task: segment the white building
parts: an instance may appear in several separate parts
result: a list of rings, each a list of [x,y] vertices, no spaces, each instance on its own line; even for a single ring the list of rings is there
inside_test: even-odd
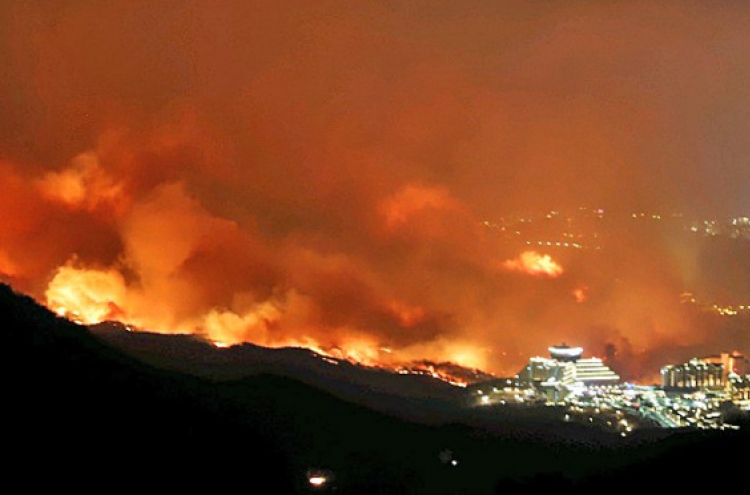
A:
[[[613,371],[599,358],[594,357],[582,358],[583,351],[582,347],[571,347],[563,345],[549,347],[550,357],[532,357],[527,365],[517,374],[517,378],[520,382],[534,386],[545,391],[553,400],[557,400],[572,390],[586,386],[605,386],[618,384],[621,378]]]

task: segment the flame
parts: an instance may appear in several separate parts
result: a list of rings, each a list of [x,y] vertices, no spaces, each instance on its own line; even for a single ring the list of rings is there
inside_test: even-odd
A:
[[[587,297],[587,293],[588,287],[582,287],[577,288],[573,291],[573,295],[577,303],[581,303],[586,301]]]
[[[455,386],[464,388],[471,384],[473,380],[469,380],[463,377],[451,372],[446,369],[431,363],[419,362],[415,362],[396,369],[399,374],[404,374],[425,375],[445,382]]]
[[[116,268],[100,269],[82,268],[73,260],[57,269],[47,288],[45,305],[60,316],[83,325],[91,325],[110,320],[125,324],[131,332],[147,328],[166,333],[200,333],[217,348],[221,349],[244,343],[251,343],[271,348],[296,347],[308,349],[321,356],[329,363],[336,364],[341,360],[367,367],[389,370],[394,372],[427,375],[457,386],[465,386],[472,381],[459,374],[466,369],[453,371],[450,367],[473,366],[482,361],[479,351],[470,346],[443,343],[429,348],[424,346],[395,350],[365,336],[343,337],[334,344],[324,344],[311,337],[274,337],[270,329],[284,318],[283,305],[272,300],[253,305],[242,313],[226,310],[212,309],[199,317],[186,322],[170,327],[156,317],[158,311],[145,311],[143,305],[144,297],[128,285],[123,275]],[[411,356],[422,356],[426,354],[451,355],[451,363],[444,367],[422,359],[412,360]],[[404,312],[404,324],[420,316],[420,309],[397,305],[398,310]]]
[[[383,357],[379,346],[376,342],[372,341],[352,339],[348,339],[334,347],[323,351],[329,356],[353,362],[370,367],[388,367],[387,361]]]
[[[127,320],[123,308],[126,292],[125,282],[121,274],[115,270],[92,270],[77,268],[69,264],[58,268],[45,293],[47,307],[59,315],[67,317],[76,322],[88,325],[112,319]]]
[[[507,270],[516,271],[520,271],[533,276],[542,276],[557,277],[563,273],[563,268],[548,255],[543,255],[533,251],[524,251],[518,258],[509,260],[502,263],[502,267]]]
[[[257,342],[264,342],[268,340],[268,326],[281,317],[280,309],[271,302],[266,302],[253,307],[241,315],[231,311],[225,311],[211,310],[205,315],[202,326],[202,332],[210,340],[228,345],[238,344],[250,340]],[[249,339],[248,334],[255,338]]]

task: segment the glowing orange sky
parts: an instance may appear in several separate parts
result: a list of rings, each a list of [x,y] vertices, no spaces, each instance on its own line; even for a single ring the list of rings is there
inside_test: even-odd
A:
[[[596,354],[617,353],[632,359],[628,374],[654,374],[658,351],[679,345],[714,352],[729,344],[688,321],[677,303],[679,294],[700,279],[700,254],[666,240],[643,246],[620,231],[604,256],[539,249],[529,253],[490,235],[480,222],[516,212],[602,207],[606,212],[675,211],[710,216],[748,213],[750,98],[750,5],[740,2],[593,1],[532,3],[509,1],[314,2],[304,1],[7,1],[0,8],[0,214],[0,278],[46,302],[70,306],[83,299],[99,318],[112,317],[164,332],[197,331],[227,342],[294,343],[347,348],[380,360],[383,347],[399,358],[449,360],[503,374],[516,372],[528,358],[563,340]],[[523,268],[532,257],[542,272]]]

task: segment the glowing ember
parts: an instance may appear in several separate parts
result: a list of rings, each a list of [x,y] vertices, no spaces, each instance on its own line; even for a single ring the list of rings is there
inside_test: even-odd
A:
[[[582,288],[578,288],[573,291],[573,295],[576,301],[576,302],[581,303],[586,301],[587,297],[587,287],[580,287]]]

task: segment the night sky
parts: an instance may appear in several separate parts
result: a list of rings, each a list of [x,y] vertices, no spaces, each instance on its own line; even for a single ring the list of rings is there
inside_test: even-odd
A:
[[[530,253],[494,234],[483,223],[529,212],[603,210],[606,218],[642,211],[710,218],[750,215],[750,4],[743,1],[593,1],[561,2],[412,0],[397,1],[197,0],[28,1],[4,0],[0,12],[0,278],[57,310],[76,311],[85,322],[113,319],[160,332],[198,332],[220,342],[311,346],[371,363],[421,359],[450,361],[499,374],[515,373],[528,359],[563,341],[584,347],[589,355],[617,355],[624,375],[650,378],[677,347],[711,354],[736,348],[750,353],[750,337],[693,322],[676,302],[683,291],[699,292],[713,266],[700,248],[666,236],[645,242],[618,223],[604,254],[536,248]],[[749,279],[738,278],[729,297],[750,297]]]

